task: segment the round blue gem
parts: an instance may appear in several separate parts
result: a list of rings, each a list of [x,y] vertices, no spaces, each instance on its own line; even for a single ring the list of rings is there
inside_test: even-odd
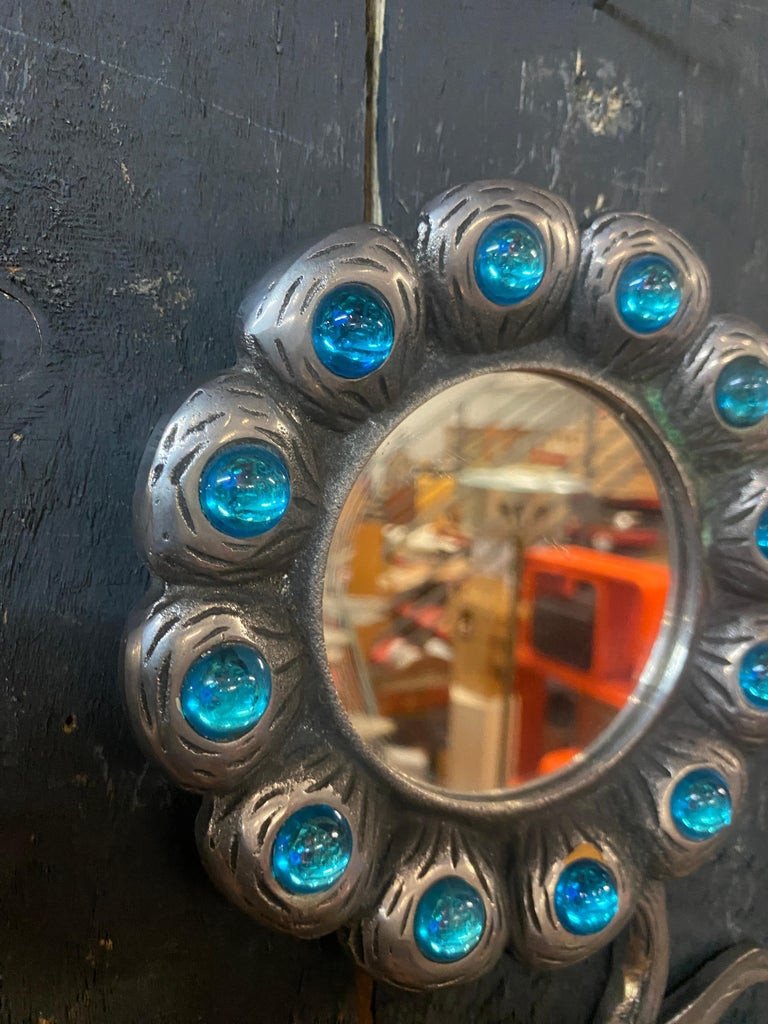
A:
[[[199,486],[200,503],[204,514],[215,529],[229,536],[243,538],[259,536],[274,528],[286,512],[291,498],[291,484],[287,467],[282,457],[270,447],[255,443],[237,443],[223,449],[208,462],[202,473]]]
[[[741,356],[727,363],[719,374],[715,389],[715,405],[720,416],[728,425],[738,428],[747,428],[757,425],[768,413],[768,365],[754,356]]]
[[[742,691],[748,702],[761,710],[768,710],[768,643],[762,642],[755,645],[747,651],[742,660],[739,672],[739,680]]]
[[[756,527],[755,536],[756,545],[760,553],[768,560],[768,506],[761,514]]]
[[[191,727],[200,735],[212,740],[220,741],[233,740],[243,735],[258,723],[267,708],[271,694],[271,673],[269,667],[259,651],[245,644],[224,644],[198,658],[187,671],[181,687],[180,702],[182,714]]]
[[[318,303],[312,326],[312,343],[318,359],[334,375],[347,379],[360,379],[381,367],[390,356],[395,340],[392,314],[383,296],[370,287],[359,284],[346,284],[333,289]]]
[[[280,827],[273,843],[271,857],[272,870],[276,880],[286,891],[296,894],[311,894],[328,890],[337,883],[349,865],[353,847],[352,833],[347,820],[339,811],[325,804],[306,805],[290,815]]]
[[[679,272],[672,263],[659,255],[649,254],[631,260],[621,272],[616,289],[617,308],[623,320],[630,329],[639,334],[648,334],[661,330],[673,320],[679,311],[682,301]]]
[[[670,811],[673,822],[680,833],[686,838],[693,841],[703,841],[711,838],[730,825],[732,821],[732,802],[728,785],[723,777],[713,769],[702,768],[693,770],[683,777],[674,787],[670,801]]]
[[[451,963],[466,957],[479,943],[486,926],[486,913],[483,901],[477,890],[462,879],[454,876],[441,879],[428,888],[419,901],[414,920],[414,936],[417,947],[426,958],[436,963]]]
[[[481,235],[474,254],[474,273],[478,286],[485,297],[495,304],[503,306],[515,305],[532,295],[541,284],[546,270],[546,254],[543,240],[538,230],[534,226],[516,218],[506,218],[494,222]]]
[[[572,862],[565,867],[557,881],[554,898],[556,914],[563,927],[573,935],[586,936],[595,934],[606,928],[616,916],[619,906],[619,897],[617,883],[611,871],[599,862],[585,857]]]

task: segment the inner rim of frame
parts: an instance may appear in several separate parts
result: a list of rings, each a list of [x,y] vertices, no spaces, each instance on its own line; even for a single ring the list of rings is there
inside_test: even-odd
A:
[[[591,787],[632,750],[649,731],[674,692],[686,662],[701,607],[701,556],[693,494],[671,448],[658,432],[653,422],[621,385],[609,380],[595,381],[584,368],[510,355],[496,356],[491,363],[463,360],[459,366],[441,367],[435,378],[413,390],[398,408],[372,417],[363,443],[333,464],[342,468],[330,473],[325,515],[312,556],[308,588],[309,622],[313,653],[336,722],[344,736],[375,775],[413,802],[437,810],[449,810],[469,817],[514,816],[538,809]],[[370,458],[391,432],[425,402],[457,384],[497,372],[527,373],[557,380],[580,389],[613,414],[637,446],[656,485],[668,530],[670,582],[661,629],[633,692],[612,722],[581,756],[555,773],[522,783],[513,789],[462,794],[412,780],[383,761],[355,730],[338,695],[330,673],[324,637],[323,614],[324,583],[328,557],[338,520],[353,485]]]

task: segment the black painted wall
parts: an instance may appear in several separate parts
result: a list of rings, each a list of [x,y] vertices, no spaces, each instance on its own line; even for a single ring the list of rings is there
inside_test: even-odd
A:
[[[222,1021],[423,1024],[588,1024],[605,980],[607,955],[557,975],[532,975],[509,960],[473,988],[423,998],[387,990],[358,976],[334,939],[307,944],[260,930],[216,895],[197,863],[192,828],[197,801],[176,791],[138,753],[123,716],[116,681],[117,645],[124,617],[146,585],[130,539],[130,500],[137,463],[152,425],[181,389],[232,361],[232,318],[246,283],[295,242],[362,218],[365,174],[366,16],[364,0],[133,0],[0,0],[0,925],[0,1020],[5,1024],[217,1024]],[[376,130],[383,220],[407,236],[422,200],[450,183],[490,175],[517,176],[562,192],[582,218],[601,208],[638,208],[664,219],[690,237],[713,271],[715,304],[768,324],[768,7],[764,0],[621,0],[598,11],[586,0],[387,0]],[[675,982],[709,956],[744,936],[768,943],[768,801],[759,780],[768,778],[768,756],[755,757],[748,811],[730,849],[695,877],[670,886]],[[726,1019],[762,1023],[768,1016],[768,991],[754,990]]]

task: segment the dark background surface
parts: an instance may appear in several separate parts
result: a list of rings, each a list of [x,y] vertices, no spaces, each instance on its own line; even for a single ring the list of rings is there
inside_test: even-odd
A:
[[[0,1020],[5,1024],[145,1024],[234,1021],[309,1022],[587,1024],[607,975],[608,955],[557,975],[532,975],[508,959],[477,986],[424,998],[369,986],[332,939],[308,944],[261,930],[216,895],[198,864],[192,836],[197,800],[174,790],[139,754],[124,719],[115,678],[122,620],[147,582],[131,545],[130,500],[138,460],[152,426],[180,390],[231,362],[233,316],[246,284],[297,241],[361,219],[364,204],[366,21],[364,0],[265,2],[261,0],[0,0],[0,448],[2,455],[0,630]],[[409,236],[421,201],[448,184],[485,176],[517,176],[563,193],[583,219],[600,208],[641,208],[688,235],[713,271],[715,304],[768,324],[768,5],[761,0],[628,0],[596,12],[587,0],[387,0],[377,130],[383,221]],[[751,794],[731,847],[695,877],[670,885],[674,982],[742,936],[768,943],[768,756],[753,757]],[[768,1018],[768,991],[757,989],[743,997],[726,1020],[762,1022]]]

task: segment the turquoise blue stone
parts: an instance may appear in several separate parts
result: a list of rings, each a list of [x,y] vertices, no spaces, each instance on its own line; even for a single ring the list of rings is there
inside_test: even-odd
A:
[[[347,379],[360,379],[381,367],[390,356],[395,340],[393,316],[383,296],[370,287],[359,284],[346,284],[333,289],[319,303],[314,316],[312,328],[313,347],[320,362],[334,375]]]
[[[426,958],[436,963],[450,963],[463,959],[478,945],[486,927],[486,913],[483,901],[477,890],[461,878],[452,876],[438,880],[422,895],[416,910],[414,922],[414,936],[417,947]]]
[[[263,715],[269,703],[272,686],[270,669],[260,652],[245,644],[224,644],[199,657],[188,670],[183,681],[180,694],[180,703],[182,714],[191,727],[200,735],[212,740],[221,741],[233,740],[243,735],[256,725]]]
[[[565,867],[556,883],[554,899],[556,914],[563,927],[573,935],[586,936],[595,934],[606,928],[617,914],[619,907],[618,887],[614,875],[607,867],[595,860],[585,858],[571,862]]]
[[[761,514],[756,527],[755,536],[756,544],[758,549],[763,556],[768,560],[768,507]]]
[[[748,702],[760,710],[768,710],[768,643],[763,642],[755,645],[747,651],[742,660],[739,672],[739,680],[742,691]]]
[[[755,356],[741,356],[727,363],[719,374],[715,389],[715,405],[720,416],[728,425],[738,428],[746,428],[754,426],[761,422],[768,413],[768,365]]]
[[[289,816],[279,829],[273,843],[271,857],[272,872],[277,882],[287,891],[294,894],[310,894],[326,891],[337,883],[349,865],[353,848],[353,837],[348,821],[340,812],[326,804],[311,804],[303,807]]]
[[[270,447],[255,443],[239,443],[224,448],[207,463],[201,476],[199,487],[199,499],[204,514],[215,529],[229,536],[240,538],[259,536],[274,528],[283,517],[290,503],[291,487],[288,469],[282,457]]]
[[[712,838],[732,823],[732,801],[728,785],[723,777],[713,769],[702,768],[693,770],[683,777],[675,786],[670,801],[670,813],[675,826],[684,838],[694,841],[703,841]]]
[[[659,255],[649,254],[631,260],[624,269],[619,278],[616,291],[616,301],[619,314],[630,329],[639,334],[648,334],[661,330],[673,320],[679,311],[682,301],[682,294],[679,271],[671,262]]]
[[[541,284],[546,270],[546,252],[543,240],[539,232],[533,225],[515,218],[506,218],[494,222],[483,232],[476,246],[474,257],[474,273],[478,286],[485,297],[495,304],[502,306],[516,305],[532,295]]]

